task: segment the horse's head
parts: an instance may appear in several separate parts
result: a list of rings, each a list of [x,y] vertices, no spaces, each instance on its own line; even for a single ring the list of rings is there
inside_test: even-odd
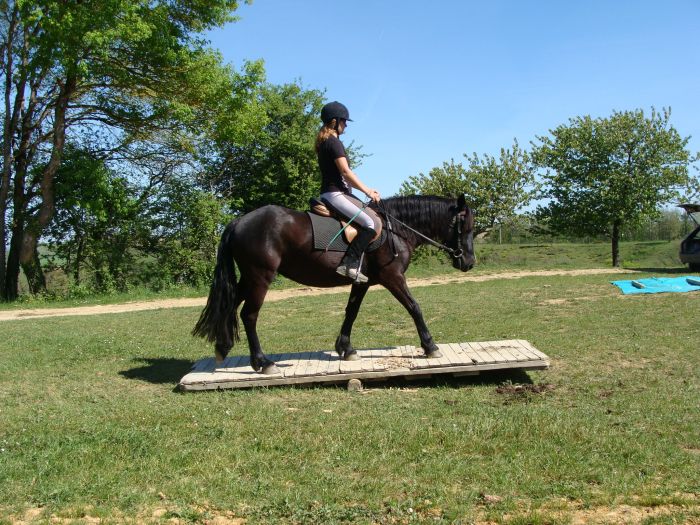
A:
[[[451,246],[454,251],[452,255],[452,263],[455,268],[465,272],[473,268],[476,261],[474,253],[473,242],[474,216],[472,211],[468,206],[464,195],[459,196],[453,221],[452,246]]]

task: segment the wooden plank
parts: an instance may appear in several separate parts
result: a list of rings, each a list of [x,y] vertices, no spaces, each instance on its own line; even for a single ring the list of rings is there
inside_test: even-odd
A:
[[[537,360],[542,358],[538,353],[531,351],[534,349],[527,344],[524,345],[522,340],[513,340],[512,342],[514,346],[516,346],[520,351],[522,353],[530,360]]]
[[[403,345],[400,347],[401,351],[401,356],[410,360],[414,362],[417,357],[417,352],[415,346],[411,345]]]
[[[495,342],[488,343],[489,347],[494,351],[498,352],[502,356],[505,361],[509,362],[516,361],[516,362],[521,360],[515,354],[510,351],[511,344],[507,341],[497,341]]]
[[[374,370],[374,365],[372,356],[373,354],[372,350],[363,352],[362,354],[357,354],[361,356],[361,368],[363,372],[369,372]]]
[[[299,371],[304,375],[314,375],[314,371],[318,365],[318,361],[319,357],[318,352],[310,352],[304,366],[303,370]]]
[[[351,379],[372,380],[394,377],[403,377],[407,379],[418,379],[448,372],[455,376],[471,375],[490,370],[517,368],[528,370],[543,369],[549,367],[549,358],[524,340],[458,343],[447,343],[439,346],[444,358],[428,359],[421,356],[423,350],[407,346],[368,349],[357,351],[363,357],[356,361],[341,361],[333,351],[306,352],[270,355],[270,359],[277,363],[281,373],[274,375],[262,375],[250,369],[248,356],[233,356],[223,363],[227,367],[212,370],[213,358],[203,359],[194,364],[190,373],[183,377],[179,385],[182,390],[200,390],[317,383],[342,383]]]
[[[526,340],[516,340],[523,352],[527,353],[533,357],[533,359],[548,360],[550,359],[546,355],[535,348]]]
[[[480,357],[482,361],[486,364],[490,364],[496,362],[495,358],[491,353],[484,349],[480,343],[476,342],[472,342],[468,344]]]
[[[523,351],[517,341],[513,340],[507,342],[508,347],[508,351],[513,355],[514,355],[519,362],[523,362],[531,360],[531,357]]]
[[[425,351],[420,347],[411,346],[412,356],[413,369],[423,369],[431,367],[431,362],[425,356]]]
[[[325,352],[321,351],[316,351],[314,358],[314,364],[311,371],[310,370],[311,375],[316,375],[320,374],[322,369],[326,367],[326,357]]]
[[[494,345],[495,342],[478,342],[482,350],[488,353],[492,356],[492,362],[507,362],[511,360],[499,351],[498,346]]]
[[[330,355],[329,360],[328,367],[326,371],[326,375],[334,375],[340,373],[340,365],[342,361],[339,355],[334,351],[330,351],[329,354]]]
[[[344,374],[355,373],[362,371],[362,362],[365,357],[361,357],[361,358],[357,360],[351,361],[340,360],[340,372]]]
[[[471,359],[466,360],[460,349],[459,354],[455,349],[455,347],[459,348],[458,346],[451,343],[447,343],[442,345],[445,350],[445,354],[450,363],[450,366],[460,366],[464,365],[471,364]]]
[[[292,378],[296,376],[298,364],[299,364],[302,353],[297,352],[291,354],[288,360],[288,366],[282,369],[282,374],[286,377]]]
[[[442,355],[440,359],[441,366],[449,366],[454,365],[460,363],[455,363],[451,349],[448,344],[441,343],[437,345],[439,350]]]
[[[371,349],[369,358],[370,358],[372,363],[373,371],[378,372],[384,372],[389,368],[388,364],[388,360],[392,358],[392,352],[395,347],[381,349],[375,348]]]
[[[477,364],[478,361],[472,352],[468,351],[463,347],[461,343],[450,343],[450,347],[452,348],[455,355],[463,364]]]
[[[462,350],[465,356],[469,358],[475,364],[482,364],[486,362],[484,358],[468,343],[457,343]]]
[[[323,351],[318,354],[320,354],[318,367],[316,371],[316,375],[325,375],[328,373],[328,369],[331,361],[331,357],[329,351]]]
[[[289,353],[277,354],[268,357],[273,361],[280,371],[281,374],[284,375],[285,368],[288,366],[288,363],[292,356],[292,354]]]
[[[285,378],[279,375],[275,376],[266,376],[258,375],[258,380],[244,381],[224,381],[214,384],[201,382],[197,384],[181,384],[184,390],[201,390],[223,388],[245,388],[256,386],[288,385],[310,383],[318,383],[320,379],[309,376],[304,376]],[[326,376],[324,382],[345,382],[352,378],[365,379],[379,379],[389,377],[403,376],[407,378],[419,376],[428,377],[442,373],[458,374],[475,371],[475,367],[472,365],[464,367],[452,367],[436,368],[421,370],[416,373],[409,373],[404,369],[381,372],[360,373],[343,373]],[[494,363],[479,367],[478,372],[484,371],[515,368],[529,368],[520,366],[516,363]],[[535,370],[539,367],[530,367]]]
[[[298,375],[306,376],[311,375],[311,370],[315,364],[316,358],[316,352],[307,352],[304,360],[300,363],[298,371]]]
[[[307,352],[302,352],[295,372],[295,376],[304,376],[309,375],[306,373],[309,365],[312,359],[312,352],[306,351]]]
[[[406,345],[403,351],[406,358],[410,359],[410,365],[411,369],[420,369],[422,363],[428,365],[424,361],[422,354],[422,350],[412,345]]]
[[[470,342],[469,345],[472,348],[474,352],[478,354],[485,364],[495,363],[499,361],[499,357],[494,355],[486,349],[484,347],[481,343],[477,342]]]
[[[428,361],[431,368],[444,367],[450,365],[450,360],[446,357],[445,352],[442,351],[443,349],[441,345],[437,345],[440,352],[442,356],[438,358],[427,358],[427,362]]]

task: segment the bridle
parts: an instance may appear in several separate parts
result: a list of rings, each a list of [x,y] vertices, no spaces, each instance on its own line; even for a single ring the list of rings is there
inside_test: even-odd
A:
[[[391,220],[394,221],[432,245],[447,252],[453,259],[458,259],[462,257],[464,253],[462,246],[462,237],[464,221],[467,215],[467,210],[462,210],[456,213],[452,218],[450,223],[450,227],[455,233],[455,248],[446,245],[434,240],[411,227],[389,214],[384,207],[382,200],[379,203],[387,222],[387,230],[389,231],[390,239],[392,239],[393,231]],[[395,257],[397,256],[396,250],[393,249]]]

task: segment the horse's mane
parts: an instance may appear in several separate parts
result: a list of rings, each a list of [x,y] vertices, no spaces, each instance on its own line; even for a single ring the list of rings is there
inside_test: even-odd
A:
[[[380,211],[386,210],[387,213],[427,236],[436,237],[443,233],[451,218],[456,204],[456,200],[434,196],[413,195],[409,196],[393,197],[382,200],[379,205],[372,203],[371,207]],[[399,225],[394,225],[394,229],[399,231],[404,229]]]

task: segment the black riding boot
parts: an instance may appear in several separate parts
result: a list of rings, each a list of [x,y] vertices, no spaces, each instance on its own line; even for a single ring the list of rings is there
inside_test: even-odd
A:
[[[336,271],[341,275],[349,277],[356,282],[364,283],[369,280],[365,275],[361,273],[360,262],[361,256],[377,233],[373,229],[358,228],[358,233],[349,246],[346,253]]]

